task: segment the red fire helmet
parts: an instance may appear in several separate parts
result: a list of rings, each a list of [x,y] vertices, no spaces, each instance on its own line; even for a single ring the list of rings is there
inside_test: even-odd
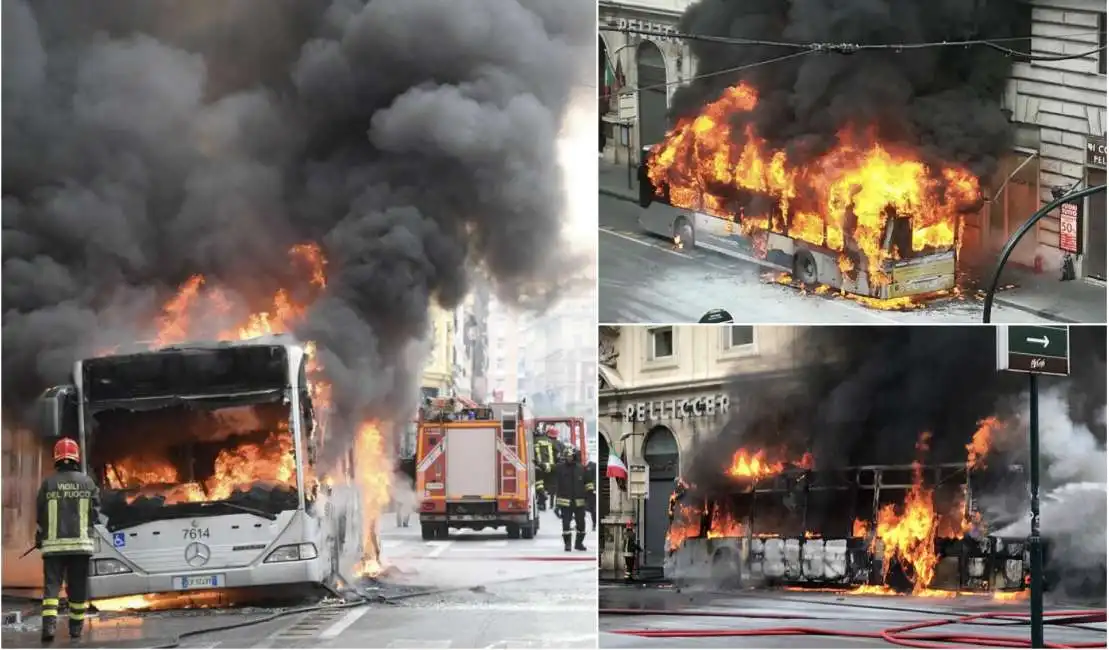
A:
[[[66,460],[76,462],[80,462],[80,452],[77,442],[69,438],[62,438],[55,444],[53,452],[53,458],[55,462]]]
[[[559,438],[559,433],[555,427],[548,427],[546,430],[546,436],[553,438]]]

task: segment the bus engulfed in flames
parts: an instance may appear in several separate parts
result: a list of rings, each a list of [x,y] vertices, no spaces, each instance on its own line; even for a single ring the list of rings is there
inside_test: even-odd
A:
[[[831,260],[832,269],[821,273],[820,278],[837,278],[832,288],[853,292],[873,307],[899,309],[911,304],[912,291],[901,276],[914,274],[899,268],[927,256],[941,254],[957,257],[964,225],[963,216],[981,209],[983,202],[979,179],[963,166],[932,161],[903,145],[878,140],[871,129],[857,124],[843,124],[832,147],[803,156],[799,151],[775,150],[745,117],[759,105],[759,92],[752,86],[742,81],[703,107],[698,115],[680,119],[663,141],[648,150],[641,171],[640,185],[648,184],[657,199],[671,206],[709,215],[725,222],[723,231],[750,236],[755,254],[767,258],[767,238],[784,237]]]
[[[975,470],[981,467],[989,449],[989,439],[999,425],[997,418],[986,418],[967,445],[966,463],[887,465],[815,470],[809,453],[795,462],[777,461],[783,455],[765,451],[739,450],[725,472],[734,488],[726,494],[701,495],[694,486],[685,486],[675,495],[666,545],[668,556],[665,571],[672,579],[783,586],[790,588],[826,588],[872,594],[897,593],[939,597],[953,596],[961,591],[1010,593],[1024,590],[1028,573],[1025,540],[990,537],[972,503]],[[916,448],[922,457],[928,450],[929,435],[922,435]]]

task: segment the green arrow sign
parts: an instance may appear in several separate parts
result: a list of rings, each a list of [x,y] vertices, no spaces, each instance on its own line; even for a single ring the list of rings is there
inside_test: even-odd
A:
[[[998,329],[998,366],[1000,370],[1065,376],[1069,374],[1069,329],[1065,326],[1003,326]]]

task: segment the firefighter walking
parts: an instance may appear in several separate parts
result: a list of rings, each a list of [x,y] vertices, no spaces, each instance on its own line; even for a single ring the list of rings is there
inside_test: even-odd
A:
[[[584,544],[585,532],[585,514],[587,495],[594,490],[593,479],[586,475],[585,469],[580,460],[579,452],[572,448],[566,450],[557,471],[557,496],[554,502],[559,509],[562,525],[562,532],[565,552],[571,551],[571,521],[573,521],[576,532],[573,548],[580,551],[586,551]]]
[[[555,464],[555,451],[554,444],[550,438],[549,434],[536,436],[535,441],[535,458],[537,470],[537,478],[535,485],[538,503],[538,508],[541,512],[546,510],[548,498],[548,487],[553,490],[553,472]],[[553,503],[553,493],[550,499]]]
[[[99,491],[92,479],[80,471],[80,454],[78,444],[72,439],[62,438],[55,445],[53,453],[56,472],[44,480],[37,494],[37,525],[35,545],[43,553],[44,589],[42,604],[42,640],[47,643],[54,639],[57,624],[59,597],[63,584],[66,588],[69,613],[69,635],[74,638],[81,637],[89,598],[88,581],[90,560],[94,550],[94,527],[99,515]]]

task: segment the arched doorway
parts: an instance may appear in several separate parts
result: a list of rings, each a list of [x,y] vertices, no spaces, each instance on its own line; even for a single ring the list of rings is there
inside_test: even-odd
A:
[[[661,567],[666,556],[665,539],[669,524],[668,508],[669,501],[679,469],[680,453],[677,441],[670,429],[662,425],[652,428],[648,433],[644,442],[643,456],[649,468],[649,497],[646,501],[643,526],[645,558],[644,566]]]
[[[638,130],[640,147],[657,144],[664,138],[667,128],[667,86],[668,80],[665,59],[659,46],[651,40],[645,40],[637,46],[636,55],[638,102]]]
[[[598,458],[597,467],[598,475],[596,479],[599,485],[598,496],[598,520],[602,520],[607,517],[610,511],[611,491],[610,479],[607,478],[607,470],[610,448],[607,437],[604,433],[598,434]]]

